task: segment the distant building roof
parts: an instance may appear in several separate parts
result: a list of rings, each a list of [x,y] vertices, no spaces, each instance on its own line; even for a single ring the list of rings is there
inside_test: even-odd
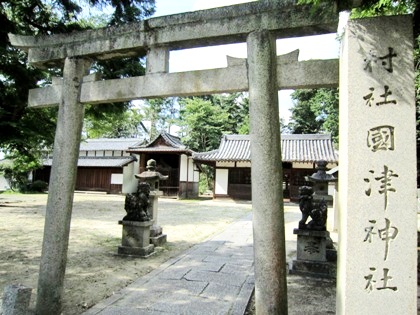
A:
[[[93,151],[126,151],[130,146],[142,144],[143,140],[136,139],[116,138],[101,138],[99,139],[87,139],[82,141],[80,145],[80,152]],[[78,167],[122,167],[134,161],[135,161],[135,157],[129,156],[117,156],[113,157],[109,156],[94,157],[86,156],[80,156],[78,160]],[[52,166],[52,157],[50,156],[43,161],[43,166]]]
[[[80,151],[123,151],[127,150],[131,146],[141,145],[143,142],[143,140],[136,139],[130,138],[132,139],[122,138],[101,138],[99,139],[87,139],[82,141],[80,145]]]
[[[123,167],[132,162],[135,161],[135,158],[131,156],[126,156],[128,157],[79,157],[78,162],[78,167]],[[53,159],[49,158],[45,160],[44,159],[43,165],[46,166],[51,166],[52,164],[52,160]]]
[[[334,150],[330,135],[318,134],[284,134],[281,136],[282,162],[304,162],[313,163],[320,160],[324,160],[328,162],[337,162],[338,158]],[[251,161],[250,146],[250,135],[223,135],[219,149],[212,151],[201,153],[193,153],[193,160],[205,162],[213,162],[217,161],[222,162],[230,162]]]
[[[194,160],[201,161],[250,161],[250,139],[249,135],[223,135],[219,148],[219,149],[207,152],[193,154]]]
[[[154,140],[147,144],[143,145],[139,145],[130,147],[126,152],[137,153],[149,153],[153,152],[170,153],[182,153],[191,154],[194,152],[189,149],[181,142],[180,138],[165,132],[160,133]]]

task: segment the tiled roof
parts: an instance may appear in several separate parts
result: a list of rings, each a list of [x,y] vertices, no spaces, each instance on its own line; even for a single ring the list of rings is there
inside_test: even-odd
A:
[[[187,147],[181,142],[180,138],[165,132],[164,132],[160,134],[165,140],[167,143],[176,148],[184,149]]]
[[[338,158],[335,152],[331,138],[331,135],[327,134],[290,134],[281,136],[282,148],[282,160],[285,162],[311,162],[311,163],[322,160],[329,162],[337,162]]]
[[[131,156],[126,156],[128,157],[100,157],[102,158],[94,157],[80,157],[78,160],[78,167],[122,167],[136,160],[135,159],[135,158]],[[44,167],[45,166],[51,166],[52,164],[52,159],[51,158],[47,159],[43,162]]]
[[[338,158],[334,150],[330,135],[316,134],[284,134],[281,136],[282,158],[282,162],[308,162],[313,163],[320,160],[324,160],[328,162],[337,162]],[[228,162],[251,161],[250,150],[250,135],[223,135],[219,149],[213,151],[193,154],[193,158],[198,161],[210,161]]]
[[[222,139],[218,150],[211,151],[202,153],[197,153],[193,154],[194,160],[203,161],[250,161],[250,139],[249,135],[223,135]]]
[[[143,141],[139,139],[134,139],[118,138],[116,139],[103,138],[99,139],[87,139],[81,142],[80,147],[80,151],[126,151],[129,147],[139,145],[143,143]]]
[[[141,153],[142,152],[159,152],[170,153],[170,152],[174,153],[178,152],[187,153],[192,153],[193,151],[189,149],[181,142],[180,138],[165,132],[160,133],[154,140],[147,144],[143,145],[139,145],[130,147],[128,151],[129,152]]]

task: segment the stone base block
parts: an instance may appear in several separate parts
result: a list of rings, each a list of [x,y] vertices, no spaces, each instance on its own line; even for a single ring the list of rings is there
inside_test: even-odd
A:
[[[331,262],[320,262],[312,261],[298,260],[294,260],[290,273],[295,274],[310,276],[324,278],[331,278],[336,279],[336,264]]]
[[[123,227],[122,240],[122,244],[118,248],[118,255],[123,255],[140,257],[145,258],[149,257],[150,255],[154,253],[154,245],[150,243],[150,228],[154,221],[139,222],[133,221],[118,221]]]
[[[297,260],[306,260],[320,262],[327,262],[327,241],[329,238],[329,231],[316,231],[308,230],[294,229],[294,234],[297,234]]]
[[[1,314],[8,315],[25,315],[27,314],[31,296],[32,288],[19,284],[12,284],[14,285],[9,285],[5,287],[4,292],[2,305],[3,313]]]
[[[159,247],[163,245],[167,242],[167,235],[165,234],[160,234],[160,235],[152,237],[151,235],[150,239],[150,243],[154,245],[155,247]]]
[[[151,244],[145,247],[136,247],[118,246],[118,255],[128,256],[132,256],[144,258],[148,258],[149,257],[155,253],[154,249],[154,245]]]
[[[150,236],[152,237],[156,237],[160,235],[162,235],[163,230],[161,226],[153,225],[152,224],[150,231]]]

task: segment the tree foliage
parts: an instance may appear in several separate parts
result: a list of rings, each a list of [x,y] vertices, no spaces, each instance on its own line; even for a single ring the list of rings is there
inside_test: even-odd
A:
[[[210,95],[201,97],[185,98],[179,100],[180,106],[180,125],[184,143],[188,145],[192,150],[203,152],[216,149],[219,145],[222,134],[245,134],[249,133],[249,100],[246,94],[242,93],[234,93],[232,94],[222,94]]]
[[[228,114],[228,119],[225,128],[227,133],[234,134],[249,134],[249,99],[246,93],[232,93],[230,94],[216,94],[205,97],[209,99],[213,105],[218,106]]]
[[[420,0],[362,0],[360,6],[351,10],[350,18],[361,18],[379,16],[407,14],[413,14],[414,54],[416,100],[417,140],[419,143],[420,139]],[[303,4],[310,4],[315,6],[315,7],[322,3],[336,3],[339,9],[349,9],[351,1],[323,0],[299,0],[298,3]],[[335,124],[333,119],[326,125],[324,127],[329,130],[333,130],[338,128],[338,115]],[[318,93],[313,94],[318,98]],[[330,132],[334,134],[334,130]]]
[[[221,107],[212,105],[211,101],[195,97],[182,100],[182,109],[180,113],[182,124],[183,141],[188,147],[195,151],[203,152],[212,150],[218,147],[222,135],[227,131],[226,127],[229,119],[228,115]]]
[[[0,1],[0,144],[0,148],[11,156],[17,163],[22,160],[25,165],[20,165],[19,169],[25,169],[26,165],[35,165],[39,158],[40,149],[51,146],[53,142],[55,128],[57,108],[32,110],[27,107],[28,90],[50,83],[52,76],[61,75],[61,70],[43,70],[37,69],[27,64],[26,55],[21,51],[11,46],[8,39],[8,33],[24,35],[46,35],[70,32],[99,26],[114,25],[135,21],[151,15],[154,11],[154,0],[48,0],[16,0]],[[104,67],[102,63],[97,63],[96,68],[109,69],[105,76],[113,77],[145,73],[137,58],[117,62],[111,68],[112,61]],[[108,105],[108,112],[123,112],[128,105]],[[111,12],[109,16],[103,15],[100,10],[106,8]],[[95,115],[95,109],[87,109],[87,115]],[[91,13],[94,17],[86,15],[86,11]]]
[[[138,109],[132,107],[122,113],[117,115],[114,113],[105,112],[99,113],[102,115],[94,119],[85,118],[84,129],[84,135],[88,138],[147,138],[147,131],[144,126],[143,123],[144,116],[140,113]]]
[[[157,135],[163,131],[171,133],[171,126],[176,125],[179,119],[179,107],[177,98],[158,98],[156,99],[151,99],[144,102],[143,109],[143,114],[145,121],[150,122],[149,139],[154,139]]]
[[[293,107],[291,109],[292,114],[290,118],[290,121],[287,127],[290,132],[296,134],[326,133],[330,133],[334,141],[338,143],[338,108],[339,104],[338,99],[338,89],[325,89],[317,89],[297,90],[293,92],[291,96],[294,103]]]

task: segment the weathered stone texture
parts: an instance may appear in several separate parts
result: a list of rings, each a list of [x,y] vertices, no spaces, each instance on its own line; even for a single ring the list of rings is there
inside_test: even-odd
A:
[[[416,173],[416,127],[415,118],[412,26],[409,15],[349,21],[344,38],[340,67],[340,155],[339,198],[341,218],[338,258],[337,314],[416,314],[417,290],[417,257],[416,253],[417,235]]]
[[[190,48],[218,44],[228,44],[246,41],[246,35],[255,30],[264,29],[274,32],[278,38],[282,38],[331,33],[335,32],[338,21],[338,15],[334,6],[328,5],[316,10],[311,6],[295,6],[293,1],[260,1],[196,12],[155,18],[115,28],[109,28],[80,32],[76,34],[33,37],[10,35],[11,43],[15,46],[29,51],[28,60],[35,65],[43,67],[62,63],[66,57],[85,56],[101,59],[139,55],[145,55],[149,47],[170,44],[170,49]]]
[[[248,91],[249,86],[246,65],[246,59],[241,59],[228,57],[228,67],[226,68],[175,73],[165,73],[164,68],[152,68],[151,72],[145,76],[110,80],[99,80],[94,77],[89,80],[83,80],[81,89],[80,102],[89,104],[128,101],[134,99],[160,97],[196,95],[230,92]],[[277,89],[330,87],[338,86],[338,60],[322,60],[298,61],[298,51],[277,57],[277,74],[278,80]],[[29,90],[29,106],[34,107],[52,106],[58,104],[61,91],[61,85],[53,82],[52,86]],[[158,71],[163,70],[159,73],[153,73]]]
[[[61,298],[63,291],[63,285],[66,266],[71,217],[79,151],[84,113],[84,106],[78,102],[80,85],[90,66],[90,62],[82,59],[69,59],[65,61],[62,97],[60,101],[57,126],[54,144],[54,160],[52,165],[48,198],[45,223],[43,245],[37,295],[37,314],[61,314]]]
[[[259,314],[287,314],[287,294],[284,223],[280,142],[280,133],[276,69],[275,40],[268,31],[252,32],[248,37],[248,71],[249,85],[252,177],[253,181],[252,188],[253,219],[255,272],[255,302]]]
[[[28,309],[31,297],[32,288],[25,286],[21,284],[12,284],[14,285],[9,285],[4,288],[3,298],[2,303],[2,315],[28,315]]]

